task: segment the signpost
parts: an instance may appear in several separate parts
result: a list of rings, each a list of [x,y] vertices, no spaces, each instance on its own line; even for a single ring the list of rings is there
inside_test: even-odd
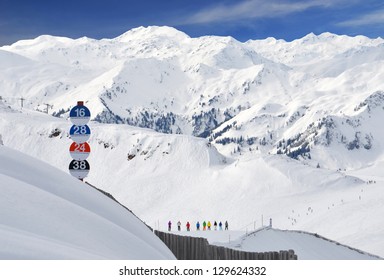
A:
[[[85,141],[88,141],[91,133],[90,129],[87,124],[89,121],[91,116],[90,111],[85,105],[84,107],[84,102],[78,101],[76,106],[71,109],[70,114],[70,119],[73,125],[70,129],[70,137],[73,141],[69,149],[71,157],[73,158],[69,165],[69,171],[71,175],[81,180],[82,180],[89,174],[90,166],[87,160],[90,153],[90,145]]]
[[[88,143],[87,142],[81,143],[80,144],[75,142],[73,142],[70,147],[69,149],[72,159],[81,161],[82,160],[86,160],[88,157],[90,153],[90,147]]]
[[[77,105],[78,106],[73,107],[70,112],[70,116],[71,122],[75,125],[84,125],[88,123],[90,119],[91,113],[90,115],[90,110],[86,107],[82,101],[79,101]]]
[[[88,161],[84,160],[72,160],[70,163],[69,167],[69,171],[71,175],[81,180],[85,178],[88,174],[90,169],[90,165],[89,165]]]
[[[70,129],[70,136],[73,141],[77,143],[83,143],[87,141],[90,137],[91,132],[89,127],[87,126],[89,125],[73,125]]]

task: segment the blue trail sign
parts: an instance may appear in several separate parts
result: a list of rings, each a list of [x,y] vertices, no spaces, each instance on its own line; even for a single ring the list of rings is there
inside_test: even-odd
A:
[[[75,125],[84,125],[88,123],[90,119],[91,115],[90,111],[87,107],[82,104],[84,103],[80,101],[77,106],[73,107],[70,112],[70,118],[71,122]]]
[[[70,129],[70,136],[73,141],[77,143],[83,143],[87,141],[90,137],[91,132],[89,127],[87,126],[89,125],[73,125]]]

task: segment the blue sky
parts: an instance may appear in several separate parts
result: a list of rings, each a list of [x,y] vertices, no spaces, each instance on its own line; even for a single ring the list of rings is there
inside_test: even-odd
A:
[[[272,37],[289,41],[302,37],[311,32],[318,34],[325,32],[350,35],[364,35],[372,38],[384,37],[384,1],[378,0],[235,0],[212,1],[208,0],[111,0],[106,1],[90,0],[0,0],[0,46],[12,43],[21,39],[29,39],[45,34],[75,38],[85,36],[97,39],[104,38],[113,38],[135,27],[154,25],[165,25],[174,27],[186,33],[192,37],[207,35],[230,36],[242,41]]]

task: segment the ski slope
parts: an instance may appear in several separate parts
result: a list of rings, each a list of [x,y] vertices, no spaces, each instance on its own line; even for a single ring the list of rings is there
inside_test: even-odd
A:
[[[252,252],[265,252],[285,250],[294,250],[299,260],[379,260],[380,257],[355,249],[325,238],[316,234],[300,231],[281,230],[269,227],[263,227],[253,231],[248,232],[231,230],[202,230],[196,231],[194,228],[190,231],[173,231],[174,234],[189,236],[206,238],[211,245],[221,246],[243,251]]]
[[[113,195],[153,228],[165,230],[168,221],[228,220],[233,229],[242,231],[262,225],[262,219],[272,218],[277,228],[314,232],[343,244],[384,257],[384,191],[384,134],[382,128],[384,113],[384,42],[382,38],[372,39],[361,36],[352,37],[325,33],[319,35],[311,34],[290,42],[271,38],[241,42],[229,37],[208,36],[193,38],[173,28],[152,26],[133,29],[115,38],[99,40],[88,38],[73,39],[46,35],[30,40],[22,40],[10,46],[0,47],[0,143],[35,157],[67,172],[69,163],[68,110],[82,99],[92,113],[90,146],[92,151],[89,160],[92,168],[87,181]],[[43,113],[47,110],[57,118]]]
[[[124,125],[102,124],[91,122],[92,137],[89,141],[91,148],[91,154],[89,158],[91,169],[86,181],[114,195],[116,199],[125,205],[154,229],[165,230],[168,220],[176,221],[180,220],[185,224],[187,219],[194,225],[196,221],[211,220],[228,220],[232,230],[248,231],[262,225],[262,215],[265,221],[272,218],[276,227],[291,230],[303,230],[316,233],[341,243],[379,256],[383,255],[384,242],[383,238],[384,228],[381,217],[383,213],[383,179],[377,171],[379,167],[365,169],[355,174],[347,175],[343,172],[311,167],[282,155],[265,155],[258,153],[234,159],[220,154],[215,147],[203,139],[184,135],[170,135]],[[4,145],[17,149],[43,160],[67,173],[71,158],[68,151],[71,141],[68,135],[70,121],[53,117],[43,113],[27,110],[17,110],[3,106],[0,112],[0,132]],[[368,183],[373,177],[376,183]]]
[[[31,157],[0,145],[0,189],[2,194],[0,198],[0,259],[150,259],[175,259],[167,247],[138,219],[125,209],[101,193],[67,174],[49,165]]]

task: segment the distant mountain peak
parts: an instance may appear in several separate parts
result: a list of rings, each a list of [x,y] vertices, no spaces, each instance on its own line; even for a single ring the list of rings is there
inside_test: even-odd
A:
[[[140,27],[134,28],[130,30],[115,38],[116,41],[125,42],[133,40],[143,40],[151,38],[167,38],[177,40],[182,40],[190,38],[188,35],[172,27],[166,26],[150,26],[146,27],[142,26]]]

